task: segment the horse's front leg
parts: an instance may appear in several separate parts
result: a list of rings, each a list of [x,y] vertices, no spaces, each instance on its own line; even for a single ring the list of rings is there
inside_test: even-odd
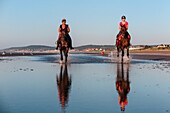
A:
[[[122,59],[124,56],[124,50],[122,48]]]
[[[122,49],[122,63],[123,61],[124,53],[124,49]]]
[[[67,62],[68,54],[68,49],[67,47],[64,53],[65,55],[65,62]]]
[[[129,46],[127,49],[127,56],[129,59]]]
[[[119,48],[117,46],[117,57],[119,57]]]
[[[62,49],[60,49],[60,60],[63,61],[63,58]]]

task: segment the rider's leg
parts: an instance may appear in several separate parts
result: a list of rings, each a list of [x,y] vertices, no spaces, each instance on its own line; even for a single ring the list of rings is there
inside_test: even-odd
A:
[[[57,41],[57,45],[56,49],[58,49],[58,48],[61,43],[60,39],[59,37]]]
[[[67,39],[69,44],[70,49],[74,49],[72,46],[72,40],[70,36],[71,35],[67,35]]]
[[[128,39],[129,47],[131,45],[130,42],[131,37],[129,33],[127,32],[126,31],[126,36]]]
[[[117,40],[116,38],[116,46],[118,46],[119,42],[118,38]]]
[[[117,35],[116,40],[116,44],[118,47],[119,42],[118,37],[119,37],[121,33],[120,31]]]

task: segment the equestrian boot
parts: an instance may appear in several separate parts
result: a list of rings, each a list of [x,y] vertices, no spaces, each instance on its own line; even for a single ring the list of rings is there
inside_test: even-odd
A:
[[[69,48],[71,49],[75,49],[72,47],[72,41],[70,37],[68,39],[69,44]]]
[[[58,51],[59,46],[57,43],[56,51],[57,49]]]
[[[58,46],[57,44],[56,50],[58,50]]]
[[[128,43],[129,45],[127,46],[131,46],[130,40],[131,38],[129,34],[128,36]]]
[[[130,45],[127,46],[131,46],[130,40],[128,40],[128,44]]]
[[[70,41],[70,49],[74,49],[72,46],[72,41]]]

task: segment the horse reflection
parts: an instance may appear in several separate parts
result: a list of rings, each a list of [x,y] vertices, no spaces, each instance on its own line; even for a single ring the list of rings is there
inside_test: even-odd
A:
[[[118,101],[121,109],[121,111],[125,111],[125,106],[128,105],[128,100],[127,96],[130,91],[130,87],[129,74],[129,64],[118,63],[117,66],[117,72],[116,85],[116,89],[119,95],[118,97]]]
[[[58,95],[60,103],[62,107],[63,112],[65,112],[65,109],[69,99],[69,94],[71,86],[71,81],[72,83],[71,78],[72,77],[68,75],[67,65],[61,65],[60,69],[60,73],[57,77],[56,75],[56,78],[58,90]],[[64,67],[64,71],[63,69]]]

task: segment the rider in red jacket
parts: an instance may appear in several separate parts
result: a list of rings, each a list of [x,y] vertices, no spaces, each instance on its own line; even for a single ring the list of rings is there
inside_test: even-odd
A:
[[[125,27],[126,28],[126,32],[128,29],[128,22],[126,21],[126,17],[124,16],[121,17],[122,20],[119,24],[119,30],[121,30],[121,27]],[[130,43],[130,34],[127,32],[126,33],[126,37],[128,37],[129,41],[129,45]],[[120,40],[116,39],[116,45],[118,45],[118,41]],[[121,33],[120,31],[117,36],[117,39]]]

